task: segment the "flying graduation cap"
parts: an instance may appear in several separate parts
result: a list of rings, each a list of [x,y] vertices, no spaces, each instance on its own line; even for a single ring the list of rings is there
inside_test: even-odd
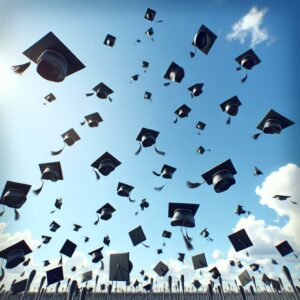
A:
[[[9,181],[7,181],[1,196],[0,200],[0,204],[4,205],[3,206],[3,210],[4,211],[0,212],[0,216],[4,215],[5,210],[5,206],[9,207],[14,209],[15,215],[15,220],[18,220],[20,216],[18,209],[21,208],[27,199],[27,195],[31,187],[31,185]]]
[[[132,82],[133,81],[138,81],[140,75],[138,74],[136,74],[132,76],[131,77],[132,81],[130,82],[131,84]]]
[[[44,235],[42,235],[41,238],[43,239],[42,243],[45,244],[47,244],[51,241],[52,237]]]
[[[101,179],[100,178],[100,174],[102,174],[104,176],[108,176],[111,172],[115,170],[115,168],[119,166],[122,163],[109,153],[107,152],[106,152],[101,156],[96,160],[96,161],[91,164],[96,175],[97,180]]]
[[[191,111],[191,110],[188,106],[184,104],[184,105],[181,106],[177,109],[176,109],[174,113],[176,114],[176,118],[173,122],[173,123],[177,123],[178,120],[178,116],[180,118],[184,118],[188,117],[188,116]]]
[[[71,146],[76,142],[80,140],[80,136],[77,133],[72,127],[71,129],[70,129],[61,135],[61,138],[62,136],[64,142],[63,146],[60,150],[56,151],[51,151],[51,155],[55,156],[60,154],[64,149],[65,145]]]
[[[22,240],[0,251],[0,257],[6,260],[6,263],[5,268],[7,269],[11,269],[16,267],[25,261],[25,256],[31,253],[32,251],[25,241],[23,240]]]
[[[294,122],[288,119],[282,115],[271,109],[257,126],[257,129],[261,130],[264,134],[280,134],[282,130],[294,124]],[[253,135],[253,140],[257,140],[261,133],[257,133]]]
[[[210,237],[209,236],[210,234],[207,228],[204,228],[200,233],[200,235],[204,237],[207,241],[211,241],[212,243],[213,239]]]
[[[148,8],[145,13],[144,18],[149,21],[154,21],[156,15],[156,11],[150,8]],[[164,22],[161,20],[157,20],[159,21],[155,21],[158,23]]]
[[[39,164],[39,167],[42,175],[41,178],[42,183],[41,187],[33,191],[34,194],[37,195],[41,192],[42,189],[44,184],[44,180],[49,180],[53,182],[55,182],[59,180],[63,180],[63,176],[60,162],[50,162],[52,163],[47,163]]]
[[[281,201],[285,201],[292,196],[284,195],[274,195],[273,198],[276,199],[280,200]],[[296,205],[297,203],[298,202],[292,201],[290,199],[290,202]]]
[[[240,205],[238,205],[235,210],[235,214],[237,214],[239,216],[246,213],[246,210],[244,210],[244,206]],[[249,216],[251,214],[248,210],[247,212]]]
[[[154,35],[154,31],[152,27],[149,28],[149,29],[145,31],[145,35],[149,36],[150,38],[151,36],[151,40],[154,41],[153,37],[152,36]]]
[[[103,44],[108,46],[113,47],[115,45],[116,37],[112,35],[108,34],[106,35],[108,36],[106,36],[104,41]]]
[[[66,240],[62,247],[60,251],[60,253],[66,255],[66,256],[71,258],[77,247],[77,245],[71,241],[67,239]]]
[[[238,278],[240,282],[243,287],[250,283],[252,280],[247,270],[244,270],[243,272],[238,275]]]
[[[11,286],[10,291],[11,295],[15,295],[25,292],[28,280],[29,279],[25,279],[17,282],[14,281]]]
[[[146,148],[150,147],[156,143],[156,140],[159,134],[159,132],[151,129],[143,128],[142,128],[137,137],[136,140],[139,141],[140,145],[138,149],[135,153],[135,155],[137,155],[141,152],[142,148],[142,147]],[[160,155],[165,155],[165,152],[162,151],[157,149],[156,145],[155,147],[155,151]]]
[[[144,94],[144,99],[147,100],[152,101],[152,97],[151,99],[152,96],[152,93],[148,92],[147,90]]]
[[[202,146],[199,146],[197,149],[197,153],[202,154],[200,155],[204,154],[207,150],[207,152],[211,152],[211,149],[206,149]]]
[[[119,181],[117,188],[117,194],[122,197],[126,197],[128,198],[130,202],[135,202],[135,200],[133,200],[130,196],[131,191],[135,188],[134,187],[124,183],[120,182]]]
[[[82,63],[52,32],[50,32],[47,34],[37,42],[29,48],[22,53],[31,60],[29,61],[30,62],[20,65],[16,65],[12,67],[13,71],[18,74],[22,74],[30,65],[31,61],[35,62],[37,65],[37,73],[42,77],[47,80],[55,82],[60,82],[64,80],[66,76],[68,76],[86,67]]]
[[[96,211],[98,219],[94,223],[94,225],[97,225],[99,221],[99,219],[106,221],[110,219],[111,219],[113,212],[117,211],[116,210],[110,203],[107,203],[104,205]],[[99,216],[100,214],[100,218]]]
[[[234,248],[236,252],[238,252],[253,246],[253,244],[250,239],[245,229],[242,229],[238,231],[228,236],[228,237]]]
[[[102,82],[101,82],[93,88],[94,92],[95,92],[97,97],[100,99],[107,99],[111,102],[112,102],[112,98],[110,96],[114,91]],[[86,93],[86,96],[89,97],[95,94],[93,93]]]
[[[254,171],[253,176],[256,176],[263,175],[263,173],[258,167],[254,166]]]
[[[149,67],[149,62],[147,61],[142,61],[142,67],[144,70],[144,74],[146,71]]]
[[[47,280],[47,286],[58,282],[64,280],[63,268],[64,267],[60,266],[53,269],[49,270],[46,272]]]
[[[73,224],[73,231],[77,232],[83,227],[81,225],[77,224]]]
[[[56,98],[54,94],[52,93],[50,93],[44,97],[45,100],[50,103],[54,101],[55,99],[56,101]],[[44,105],[46,104],[45,102]]]
[[[139,226],[129,232],[129,236],[132,242],[133,246],[136,246],[140,244],[141,242],[144,247],[148,248],[150,247],[142,242],[146,241],[146,237],[142,228],[142,226]]]
[[[260,63],[261,61],[254,51],[251,49],[249,49],[249,50],[239,56],[235,59],[238,64],[242,66],[235,68],[237,69],[235,70],[240,71],[242,67],[246,70],[250,70],[256,65]],[[246,81],[248,76],[246,71],[246,76],[242,78],[241,81],[243,83]]]
[[[198,131],[203,131],[205,129],[206,125],[206,124],[200,121],[196,124],[196,128],[200,130]],[[200,135],[200,132],[198,132],[198,135]]]
[[[102,122],[103,122],[103,120],[99,113],[97,112],[94,113],[89,115],[88,115],[84,117],[85,119],[84,121],[79,124],[82,126],[87,122],[88,126],[92,128],[94,127],[98,127],[99,123]]]
[[[188,89],[190,92],[191,97],[194,98],[192,97],[197,97],[201,95],[203,93],[202,89],[204,85],[204,83],[197,83],[195,84],[188,88]]]
[[[106,246],[109,246],[111,241],[109,236],[107,234],[105,237],[104,235],[103,242]]]
[[[278,251],[282,257],[283,257],[289,254],[294,252],[293,248],[291,246],[288,242],[289,241],[284,241],[279,244],[275,246]]]
[[[235,96],[227,100],[221,104],[220,105],[221,109],[229,115],[229,117],[226,122],[227,125],[230,125],[231,121],[231,116],[236,116],[238,113],[239,106],[243,105],[242,104],[237,96]]]
[[[103,255],[102,253],[103,247],[99,247],[101,248],[96,249],[89,253],[90,256],[91,254],[92,258],[92,263],[97,263],[101,260],[103,259]]]
[[[193,40],[192,43],[192,44],[195,48],[194,52],[190,52],[190,56],[193,57],[195,56],[196,52],[196,48],[200,50],[202,52],[207,55],[211,49],[214,43],[217,38],[217,35],[216,35],[209,29],[204,25],[201,25],[201,26],[195,35]]]
[[[156,274],[160,276],[160,277],[164,277],[168,272],[169,270],[168,266],[161,261],[154,267],[153,271],[154,270],[156,273]]]
[[[153,174],[157,176],[161,176],[166,179],[172,179],[172,177],[176,170],[177,169],[173,167],[166,164],[164,164],[160,172],[161,173],[155,172],[157,171],[152,171]]]
[[[178,65],[174,62],[171,62],[171,63],[164,76],[164,78],[175,82],[180,83],[184,77],[185,73],[183,68]],[[171,83],[169,82],[168,82],[163,85],[166,86],[167,86]]]
[[[217,267],[214,267],[208,271],[210,272],[213,279],[218,279],[221,275],[221,274],[218,269]]]
[[[55,208],[60,210],[62,205],[62,198],[58,198],[56,199],[54,204]],[[53,211],[50,212],[53,213],[57,210],[53,210]]]
[[[50,227],[50,231],[55,232],[61,227],[57,222],[53,221],[52,222],[49,226]]]
[[[129,259],[129,254],[128,252],[126,253],[118,253],[110,254],[109,269],[109,280],[112,281],[126,281],[126,282],[130,281],[130,273],[132,270],[133,265]]]
[[[207,263],[206,258],[204,253],[202,253],[192,256],[192,261],[194,269],[195,270],[207,267],[208,266]]]

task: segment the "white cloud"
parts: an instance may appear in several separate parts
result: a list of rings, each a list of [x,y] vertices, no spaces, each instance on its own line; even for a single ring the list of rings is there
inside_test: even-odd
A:
[[[223,258],[223,254],[222,253],[219,249],[215,249],[212,254],[212,257],[215,259],[219,259]]]
[[[268,10],[266,7],[260,10],[256,7],[252,7],[248,13],[242,17],[242,18],[232,25],[232,29],[230,33],[225,38],[230,41],[235,40],[239,40],[241,44],[244,44],[247,38],[250,37],[251,43],[250,41],[250,46],[253,47],[263,42],[270,40],[270,36],[266,27],[262,27],[263,20]],[[275,39],[271,38],[272,42]]]

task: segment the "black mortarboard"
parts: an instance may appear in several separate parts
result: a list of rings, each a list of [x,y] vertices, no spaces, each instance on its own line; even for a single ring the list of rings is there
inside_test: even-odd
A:
[[[241,261],[237,261],[237,263],[236,263],[238,268],[243,268],[243,263],[242,265]]]
[[[189,92],[190,90],[191,96],[192,97],[196,97],[202,94],[203,90],[202,92],[202,89],[204,85],[204,83],[197,83],[188,88]]]
[[[109,34],[108,33],[104,41],[104,44],[108,46],[113,47],[115,45],[116,37],[113,36]]]
[[[239,106],[242,105],[242,104],[237,96],[235,96],[227,100],[221,104],[220,105],[221,109],[227,113],[227,114],[231,116],[235,116],[237,115]]]
[[[230,260],[229,262],[230,266],[235,266],[235,261],[234,260]]]
[[[258,265],[260,264],[253,263],[251,264],[250,265],[251,270],[255,272],[256,271],[258,271],[260,266]]]
[[[194,269],[195,270],[207,267],[208,266],[207,263],[206,258],[204,253],[200,253],[202,254],[199,254],[192,256],[192,261]]]
[[[73,231],[77,231],[76,232],[80,230],[82,227],[82,226],[77,224],[73,224],[73,227],[74,225]]]
[[[14,295],[24,292],[26,290],[27,282],[29,280],[25,279],[17,282],[14,282],[11,286],[10,290],[12,295]]]
[[[147,148],[155,144],[156,142],[156,140],[159,134],[159,132],[151,129],[143,128],[142,128],[137,137],[136,140],[140,142],[140,146],[139,149],[134,153],[137,155],[140,153],[142,146]],[[164,152],[159,150],[155,147],[155,151],[159,154],[161,155],[165,155],[165,153]]]
[[[55,232],[57,232],[55,231],[61,227],[57,222],[53,221],[52,222],[50,225],[50,231]]]
[[[196,128],[201,130],[205,130],[204,129],[206,126],[206,124],[200,121],[196,124]]]
[[[151,27],[147,30],[146,30],[145,34],[149,36],[152,36],[154,33],[154,31],[152,27]]]
[[[65,145],[71,146],[80,139],[80,137],[77,133],[72,127],[71,129],[62,134],[61,137],[63,138],[64,144],[62,148],[60,150],[56,151],[51,151],[52,156],[53,155],[57,155],[60,154],[63,150]]]
[[[271,283],[270,278],[265,274],[263,274],[262,278],[262,282],[267,285],[269,286]]]
[[[220,277],[221,275],[221,274],[217,268],[218,267],[214,267],[210,270],[209,271],[211,274],[213,279],[216,279]]]
[[[130,279],[130,274],[132,267],[132,265],[129,259],[129,254],[128,252],[126,253],[122,253],[110,254],[109,273],[109,280],[112,281],[129,281]]]
[[[82,274],[82,278],[81,282],[83,283],[89,281],[93,279],[93,275],[92,271],[87,271],[89,272],[86,272]]]
[[[141,226],[139,226],[129,232],[129,235],[131,240],[133,244],[133,246],[135,246],[146,241],[146,237],[143,230]]]
[[[24,261],[26,255],[32,252],[31,250],[24,240],[12,245],[7,248],[0,251],[0,257],[6,259],[5,269],[12,269],[16,267]]]
[[[41,187],[33,191],[35,193],[34,194],[38,195],[41,191],[43,187],[44,181],[45,180],[49,180],[53,182],[55,182],[59,180],[63,180],[63,176],[60,162],[50,162],[52,163],[47,163],[39,164],[40,171],[42,175],[41,177],[42,183]]]
[[[243,209],[243,206],[239,205],[238,205],[235,211],[235,214],[239,215],[244,214],[247,212]]]
[[[94,250],[88,254],[91,255],[93,257],[92,262],[94,263],[98,263],[102,258],[103,260],[103,256],[102,252],[103,248],[104,247],[99,248],[95,250]]]
[[[203,174],[202,175],[203,178],[206,182],[209,185],[213,184],[214,186],[214,191],[218,193],[223,192],[230,188],[235,182],[233,175],[237,174],[237,173],[230,159],[228,159],[228,160],[215,167]]]
[[[73,253],[74,253],[77,246],[76,244],[71,241],[67,239],[62,247],[60,251],[60,253],[65,255],[69,257],[72,257]]]
[[[133,81],[137,81],[140,75],[137,74],[132,76],[131,77]]]
[[[44,267],[47,267],[49,264],[50,266],[50,264],[49,260],[45,260],[44,262],[43,260]]]
[[[144,94],[144,99],[148,100],[152,100],[151,97],[152,97],[152,93],[148,92],[147,90]]]
[[[199,29],[194,37],[192,44],[194,46],[207,55],[212,47],[217,37],[215,34],[204,25],[202,25]]]
[[[170,218],[172,218],[171,225],[173,226],[194,227],[195,227],[195,222],[194,217],[200,205],[198,204],[178,203],[169,203],[168,216]]]
[[[166,275],[169,270],[168,266],[161,261],[154,267],[153,271],[154,270],[160,277],[164,277]]]
[[[56,82],[60,82],[64,80],[66,76],[70,75],[84,68],[85,67],[82,63],[51,31],[37,42],[29,48],[22,53],[37,64],[37,71],[39,75],[48,80]],[[13,69],[16,73],[21,74],[27,69],[30,63],[30,62],[24,65],[14,66],[13,65]]]
[[[238,278],[243,287],[245,286],[252,281],[252,280],[247,270],[244,270],[243,272],[238,275]]]
[[[201,286],[201,282],[200,284],[199,280],[195,279],[193,282],[193,286],[198,290]]]
[[[172,234],[173,233],[165,230],[164,230],[162,234],[162,237],[167,238],[171,238]]]
[[[292,196],[284,195],[275,195],[272,197],[281,201],[284,201],[291,197]]]
[[[103,240],[103,243],[108,246],[110,245],[110,237],[107,235],[106,235]]]
[[[185,257],[185,253],[178,253],[178,260],[182,262],[184,262]]]
[[[64,267],[60,266],[46,272],[47,280],[47,284],[48,286],[54,283],[64,280],[63,268]]]
[[[163,250],[161,249],[157,249],[157,254],[162,254],[163,252]]]
[[[50,93],[44,97],[45,100],[49,102],[54,102],[52,101],[56,100],[56,98],[54,94],[52,93]]]
[[[106,152],[101,156],[94,162],[91,165],[96,173],[98,179],[100,178],[99,171],[102,175],[106,176],[110,174],[113,170],[121,164],[122,163],[109,153],[107,152]]]
[[[156,13],[156,11],[152,9],[148,8],[145,14],[144,18],[150,21],[153,21],[155,17]]]
[[[168,80],[174,81],[180,83],[184,77],[185,73],[183,68],[178,65],[174,62],[172,62],[166,72],[164,76],[165,79],[170,79]]]
[[[248,70],[252,69],[255,65],[259,64],[261,61],[252,49],[249,49],[249,50],[239,56],[235,59],[238,63],[239,64],[243,67]]]
[[[133,285],[135,289],[136,288],[137,288],[139,284],[139,281],[137,280],[136,279]]]
[[[44,235],[42,235],[41,238],[43,239],[43,243],[46,244],[47,244],[51,241],[52,237]]]
[[[145,271],[143,270],[141,270],[140,273],[143,277],[145,275]]]
[[[281,289],[280,282],[278,280],[270,279],[273,289],[275,289],[277,291],[281,291]]]
[[[191,110],[188,106],[184,104],[184,105],[181,106],[177,109],[176,109],[174,113],[179,117],[182,118],[188,117],[188,113],[189,114]]]
[[[206,151],[211,152],[211,149],[206,149],[202,146],[199,146],[197,149],[197,153],[201,154],[201,155],[206,152]],[[192,186],[190,181],[189,180],[188,183],[187,183],[190,188],[193,188],[194,187],[192,182]],[[203,183],[195,183],[195,187],[200,184],[200,185]]]
[[[154,175],[158,176],[162,175],[163,178],[168,179],[172,179],[172,177],[174,173],[176,170],[177,169],[173,167],[166,164],[164,164],[160,172],[161,173],[158,173],[154,171],[153,172]]]
[[[236,252],[246,249],[252,246],[253,246],[253,244],[250,239],[245,230],[246,229],[242,229],[238,231],[228,236],[228,237],[232,244]]]
[[[283,257],[293,252],[294,252],[294,251],[288,242],[289,241],[284,241],[279,244],[275,246],[278,251],[282,257]]]
[[[112,217],[112,213],[116,211],[115,208],[110,205],[110,203],[106,203],[105,205],[98,209],[96,213],[99,214],[100,214],[100,218],[105,221],[110,219]]]
[[[109,99],[111,101],[113,100],[110,97],[110,96],[114,91],[102,82],[101,82],[92,89],[96,92],[96,96],[101,99]],[[86,95],[90,95],[92,94],[88,94]]]
[[[83,126],[85,123],[85,121],[88,123],[88,126],[92,128],[94,127],[98,127],[99,123],[103,121],[103,120],[99,113],[97,112],[94,113],[86,116],[85,115],[85,119],[86,120],[80,123]]]
[[[126,197],[130,198],[131,201],[135,201],[131,199],[130,196],[131,191],[135,188],[134,187],[124,183],[120,182],[119,181],[117,188],[117,194],[122,197]]]
[[[147,69],[149,66],[149,62],[145,61],[142,61],[142,68]],[[144,73],[146,71],[145,69]]]

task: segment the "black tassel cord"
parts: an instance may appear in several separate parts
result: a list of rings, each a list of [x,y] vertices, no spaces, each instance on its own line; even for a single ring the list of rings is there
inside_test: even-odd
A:
[[[226,122],[227,125],[230,125],[231,123],[231,117],[228,117],[228,118]]]
[[[85,125],[85,121],[79,123],[81,124],[79,125],[84,126]]]
[[[60,155],[58,154],[62,153],[62,151],[63,151],[66,144],[64,143],[62,148],[59,150],[55,151],[51,151],[51,155],[53,156]]]
[[[22,75],[25,71],[30,66],[31,62],[30,61],[24,64],[12,66],[12,68],[13,72],[19,75]]]
[[[160,155],[164,156],[166,153],[164,151],[158,150],[156,146],[155,147],[155,152]]]
[[[169,86],[170,84],[170,82],[165,83],[162,85],[166,86]]]
[[[258,138],[261,134],[262,133],[257,133],[252,136],[254,140],[257,140]]]
[[[190,57],[193,58],[196,54],[196,46],[194,49],[194,52],[191,51],[190,53]]]
[[[173,122],[175,125],[178,121],[178,117],[176,116],[175,120]]]
[[[0,218],[5,212],[5,208],[3,204],[3,209],[0,213]]]
[[[63,261],[62,255],[60,255],[60,259],[58,265],[62,265]]]
[[[155,190],[160,192],[165,186],[165,184],[159,187],[154,187],[154,191]]]
[[[192,189],[200,187],[204,182],[200,183],[201,182],[195,182],[187,181],[187,183],[186,183],[188,187]]]
[[[131,203],[132,203],[136,201],[137,200],[132,199],[129,195],[128,198]]]
[[[135,155],[139,155],[142,149],[142,146],[140,142],[138,150],[135,152]]]
[[[15,221],[19,220],[20,219],[20,215],[17,209],[14,209],[15,217],[14,216]]]
[[[150,248],[150,246],[143,243],[141,244],[146,248]]]
[[[33,190],[33,192],[35,195],[39,195],[43,188],[44,182],[45,181],[41,180],[42,181],[42,185],[38,188],[39,189]]]
[[[248,77],[247,72],[244,77],[241,79],[241,83],[245,83]],[[242,68],[241,67],[237,67],[236,70],[237,71],[241,71]]]
[[[93,169],[93,170],[96,176],[96,179],[99,180],[100,179],[100,175],[98,171],[94,168]]]
[[[152,171],[152,172],[154,175],[159,177],[159,176],[162,174],[155,171]]]
[[[100,219],[99,215],[97,215],[97,219],[94,223],[94,225],[98,225]]]
[[[86,97],[89,97],[94,95],[94,91],[93,93],[86,93]]]
[[[194,249],[192,243],[191,244],[192,238],[188,236],[187,229],[185,235],[183,231],[181,227],[181,231],[185,244],[187,248],[187,250],[191,251],[192,250]]]

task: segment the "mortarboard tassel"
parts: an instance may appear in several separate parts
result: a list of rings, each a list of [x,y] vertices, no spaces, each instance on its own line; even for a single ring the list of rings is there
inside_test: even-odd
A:
[[[56,151],[51,151],[51,155],[53,156],[60,155],[58,154],[62,153],[63,149],[64,151],[65,144],[65,142],[63,146],[60,150]]]
[[[164,156],[165,154],[165,152],[157,149],[156,145],[155,148],[156,153],[158,153],[160,155]]]
[[[110,102],[112,102],[112,98],[108,96],[109,97],[107,97]]]
[[[156,23],[162,23],[163,21],[164,20],[160,20],[156,21]]]
[[[164,185],[163,185],[159,187],[154,187],[154,190],[159,191],[160,191],[166,186]]]
[[[4,269],[2,265],[3,263],[3,259],[1,265],[0,271],[1,269],[0,281],[0,283],[3,279],[5,275],[5,273]]]
[[[39,195],[39,194],[41,191],[43,187],[44,183],[44,182],[45,181],[41,180],[42,181],[42,185],[40,186],[41,187],[35,190],[33,190],[33,192],[35,195]]]
[[[86,93],[86,97],[89,97],[94,95],[94,93]]]
[[[104,269],[104,263],[101,259],[100,265],[101,263],[100,268],[100,270],[103,271]]]
[[[240,71],[241,69],[241,67],[236,67],[236,71]]]
[[[191,98],[194,98],[194,96],[192,92],[190,94]]]
[[[190,53],[190,57],[193,58],[196,54],[196,47],[194,47],[194,52],[191,51]]]
[[[191,242],[192,238],[189,237],[186,231],[186,234],[184,234],[182,229],[181,227],[181,232],[186,246],[189,251],[194,249],[192,244]]]
[[[154,174],[154,175],[159,177],[161,174],[162,173],[158,173],[154,171],[151,172]]]
[[[138,39],[137,38],[136,43],[141,43],[141,41],[142,40]]]
[[[60,255],[60,259],[58,265],[62,265],[63,261],[63,259],[62,255]]]
[[[166,86],[169,86],[170,84],[170,82],[167,82],[162,85]]]
[[[142,244],[143,246],[147,248],[150,248],[150,246],[143,243]]]
[[[247,79],[248,77],[246,73],[245,78],[244,76],[241,80],[241,83],[244,83]]]
[[[252,136],[254,140],[257,140],[258,138],[261,134],[262,133],[257,133]]]
[[[154,38],[152,36],[151,41],[154,42]]]
[[[100,219],[99,215],[97,215],[97,219],[94,223],[94,225],[97,225],[98,224]]]
[[[137,212],[136,210],[135,215],[138,215],[138,211]]]
[[[294,201],[290,201],[292,204],[297,205],[298,203]]]
[[[135,155],[139,155],[142,149],[142,146],[140,142],[138,150],[135,152]]]
[[[178,119],[176,115],[176,118],[173,122],[175,125],[178,121]]]
[[[231,123],[231,117],[228,117],[228,118],[226,122],[227,125],[230,125]]]
[[[133,200],[130,196],[128,198],[130,202],[135,202],[137,200]]]
[[[188,187],[192,189],[200,187],[203,183],[204,182],[200,183],[196,182],[187,181],[187,183],[186,183]]]
[[[52,214],[57,210],[52,210],[54,211],[50,211],[51,215]]]
[[[99,180],[100,179],[100,175],[96,169],[94,167],[93,170],[96,176],[96,179]]]
[[[19,75],[22,75],[25,70],[30,66],[31,62],[30,61],[24,64],[12,66],[12,68],[13,72]]]
[[[83,126],[85,125],[85,120],[82,122],[80,122],[80,125]]]
[[[20,215],[17,209],[14,209],[15,216],[14,217],[15,221],[19,220],[20,219]]]
[[[5,208],[3,204],[3,209],[0,213],[0,218],[5,212]]]

